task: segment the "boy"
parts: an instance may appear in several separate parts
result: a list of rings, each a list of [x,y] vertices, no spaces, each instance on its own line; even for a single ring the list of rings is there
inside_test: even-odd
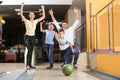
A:
[[[53,67],[53,55],[54,45],[54,41],[53,40],[55,35],[55,31],[53,31],[54,29],[54,24],[50,23],[48,26],[48,29],[43,30],[42,25],[42,21],[40,24],[40,31],[46,33],[45,43],[46,49],[47,52],[50,65],[50,66],[46,68],[48,69],[52,69]]]
[[[58,41],[60,49],[60,53],[62,61],[63,62],[65,63],[61,66],[63,66],[65,64],[69,64],[70,62],[70,56],[72,47],[70,42],[69,41],[65,36],[64,30],[62,29],[61,29],[57,32],[59,33],[55,35],[57,41]]]

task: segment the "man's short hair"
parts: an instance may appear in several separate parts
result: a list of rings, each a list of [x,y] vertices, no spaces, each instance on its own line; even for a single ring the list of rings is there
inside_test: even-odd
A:
[[[67,23],[68,25],[68,21],[62,21],[62,23]]]

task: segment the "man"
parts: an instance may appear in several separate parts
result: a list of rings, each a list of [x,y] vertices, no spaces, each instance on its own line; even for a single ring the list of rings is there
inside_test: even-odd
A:
[[[23,11],[24,3],[21,4],[20,15],[22,19],[23,22],[24,20],[26,31],[24,39],[25,40],[25,44],[28,50],[27,57],[26,70],[31,69],[29,68],[34,68],[34,69],[36,68],[31,65],[32,54],[34,46],[35,36],[35,31],[37,23],[41,21],[45,18],[45,11],[44,6],[41,6],[43,14],[42,15],[40,18],[34,20],[35,16],[35,13],[32,11],[29,12],[29,20],[25,18],[24,14],[23,16]]]
[[[74,58],[74,63],[73,64],[75,69],[79,68],[77,67],[77,63],[79,55],[79,51],[74,45],[74,32],[77,27],[77,26],[79,23],[78,9],[75,7],[74,10],[75,15],[75,19],[76,19],[74,23],[71,27],[68,27],[68,23],[66,21],[62,22],[62,27],[65,31],[65,35],[68,39],[68,41],[69,39],[72,45],[73,45],[75,57]],[[52,9],[50,11],[49,9],[49,14],[50,14],[54,24],[55,24],[56,28],[57,28],[57,30],[61,29],[60,25],[59,25],[54,16],[54,13]]]

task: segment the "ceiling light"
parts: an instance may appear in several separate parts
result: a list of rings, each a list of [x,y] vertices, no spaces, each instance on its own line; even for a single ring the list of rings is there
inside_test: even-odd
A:
[[[20,12],[18,12],[17,15],[20,15]]]
[[[41,11],[41,9],[37,10],[39,11],[34,11],[34,13],[40,13]],[[17,12],[20,12],[20,9],[13,9]],[[31,11],[23,11],[23,13],[29,13]]]
[[[13,9],[17,12],[20,12],[20,9]]]
[[[34,11],[34,13],[40,13],[40,11]]]
[[[39,11],[42,11],[42,9],[39,9]]]

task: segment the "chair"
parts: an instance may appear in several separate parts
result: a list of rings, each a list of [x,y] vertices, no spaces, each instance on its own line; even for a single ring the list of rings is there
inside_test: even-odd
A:
[[[5,61],[7,62],[8,61],[12,61],[16,62],[17,58],[16,57],[16,53],[13,53],[9,52],[5,54]]]

